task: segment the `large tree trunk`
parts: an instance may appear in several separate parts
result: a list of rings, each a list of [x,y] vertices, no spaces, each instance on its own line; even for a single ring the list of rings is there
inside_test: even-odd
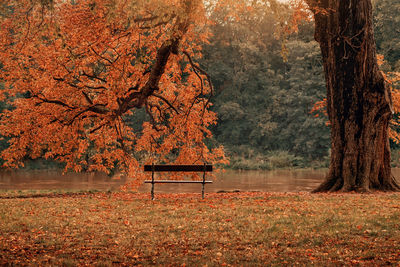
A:
[[[392,175],[390,163],[391,159],[388,135],[389,122],[392,116],[392,108],[390,88],[386,84],[377,64],[375,40],[373,35],[372,14],[372,5],[370,0],[306,0],[315,14],[315,38],[321,48],[327,87],[327,107],[331,128],[331,140],[332,144],[330,168],[325,181],[314,192],[339,191],[365,191],[378,190],[391,191],[400,190],[399,186]]]

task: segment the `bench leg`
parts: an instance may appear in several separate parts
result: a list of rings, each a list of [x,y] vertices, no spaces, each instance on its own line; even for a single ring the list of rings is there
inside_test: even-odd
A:
[[[154,200],[155,199],[154,196],[154,183],[155,185],[154,180],[154,164],[153,166],[152,176],[152,180],[151,195],[151,199]]]
[[[204,199],[205,187],[205,177],[206,173],[204,170],[203,176],[202,191],[202,199]]]
[[[154,200],[155,199],[154,196],[154,183],[152,183],[151,194],[151,199]]]

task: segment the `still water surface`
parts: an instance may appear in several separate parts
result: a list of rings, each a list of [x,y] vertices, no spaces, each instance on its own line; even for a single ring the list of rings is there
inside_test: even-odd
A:
[[[237,190],[244,191],[282,192],[292,192],[309,191],[316,187],[322,181],[326,174],[326,170],[287,170],[265,171],[234,171],[230,170],[223,173],[219,173],[213,183],[206,185],[206,192],[231,191]],[[201,184],[155,184],[155,191],[164,193],[173,192],[180,192],[184,193],[195,192],[200,192],[201,188]],[[149,192],[152,184],[145,184],[139,189],[145,191]]]
[[[219,173],[212,184],[206,184],[206,192],[231,191],[235,190],[246,191],[281,192],[293,192],[310,191],[322,182],[326,174],[327,170],[286,170],[264,171],[235,171],[229,170],[223,173]],[[58,171],[49,171],[38,170],[34,171],[4,171],[0,172],[0,190],[28,190],[57,189],[98,190],[116,190],[127,181],[125,178],[115,179],[104,174],[67,173],[63,175]],[[155,184],[155,191],[162,193],[181,193],[200,192],[201,188],[201,184]],[[149,192],[151,184],[144,184],[139,188],[139,192]],[[396,177],[400,177],[400,169],[393,169],[393,173]]]

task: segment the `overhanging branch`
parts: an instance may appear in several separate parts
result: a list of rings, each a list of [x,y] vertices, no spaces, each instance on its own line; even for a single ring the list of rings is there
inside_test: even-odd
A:
[[[163,101],[178,114],[179,114],[179,112],[167,99],[160,95],[153,93],[152,96],[156,97],[162,100]]]

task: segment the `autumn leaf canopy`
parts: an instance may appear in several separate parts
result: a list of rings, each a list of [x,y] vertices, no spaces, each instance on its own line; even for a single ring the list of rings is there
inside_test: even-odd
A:
[[[225,161],[222,148],[209,149],[205,144],[206,139],[211,137],[209,126],[216,123],[216,114],[210,111],[212,87],[208,74],[195,62],[201,55],[201,44],[207,40],[206,19],[202,0],[154,0],[132,1],[116,0],[42,1],[14,0],[2,5],[0,13],[0,79],[6,87],[1,92],[2,98],[7,100],[11,108],[3,113],[1,118],[0,133],[9,139],[10,146],[2,154],[6,166],[20,166],[26,158],[51,158],[66,163],[66,169],[107,171],[116,168],[134,173],[141,163],[160,162],[191,163],[216,163]]]

